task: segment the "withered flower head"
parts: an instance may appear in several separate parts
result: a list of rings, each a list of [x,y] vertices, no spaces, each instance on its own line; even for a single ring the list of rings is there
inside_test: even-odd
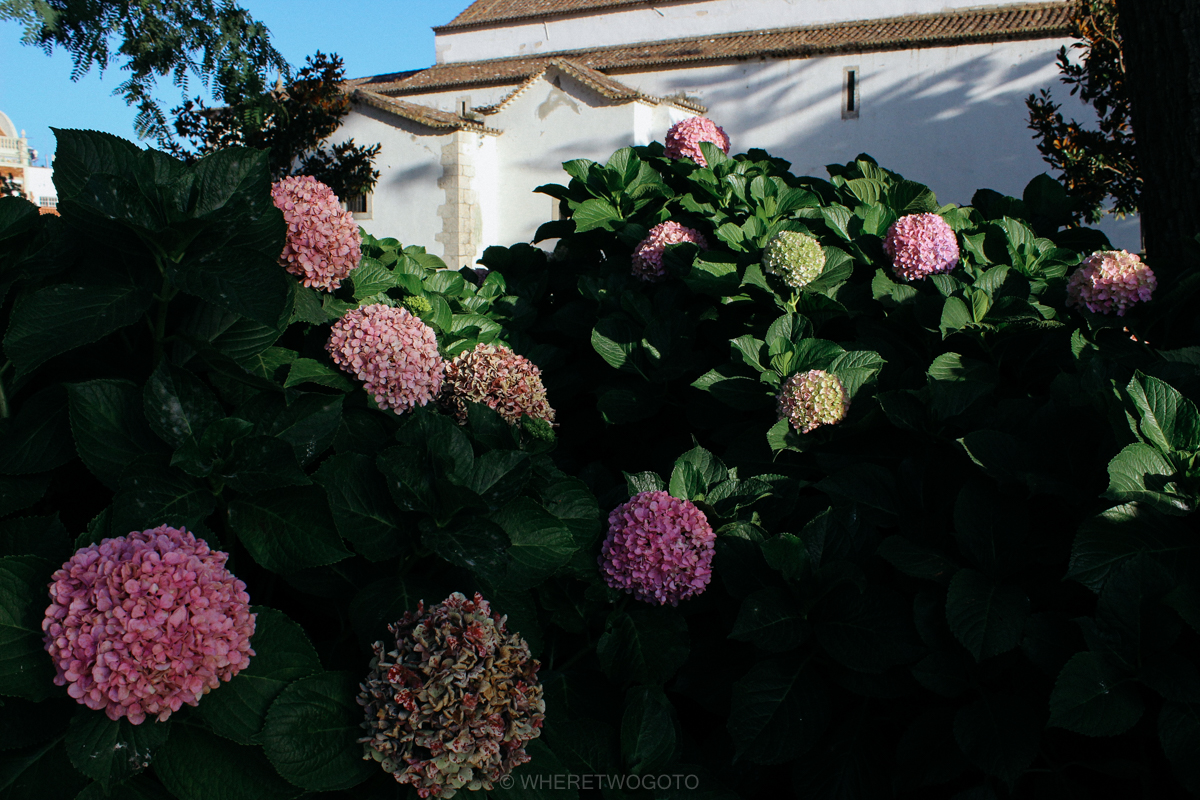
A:
[[[456,591],[443,602],[426,609],[423,603],[389,628],[395,644],[375,643],[371,669],[357,699],[365,709],[364,758],[377,760],[400,783],[414,785],[420,797],[451,798],[459,789],[488,790],[513,768],[530,760],[523,745],[540,735],[545,708],[537,675],[540,664],[530,656],[528,645],[518,634],[505,632],[505,618],[492,613],[488,602],[477,593],[472,601]]]

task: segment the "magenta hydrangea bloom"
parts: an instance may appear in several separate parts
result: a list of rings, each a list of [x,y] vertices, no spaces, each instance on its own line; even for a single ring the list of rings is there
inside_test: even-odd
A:
[[[722,128],[706,117],[692,117],[680,121],[672,125],[667,131],[665,145],[665,155],[673,159],[690,158],[701,166],[707,166],[707,162],[700,148],[700,142],[709,142],[719,147],[727,155],[730,149],[730,140]]]
[[[509,348],[492,344],[478,343],[474,349],[459,354],[447,365],[445,375],[446,401],[452,408],[460,424],[465,424],[467,417],[467,402],[482,403],[497,411],[501,417],[511,425],[517,424],[524,415],[553,423],[555,412],[549,405],[538,367],[524,357],[516,354]]]
[[[657,225],[650,230],[648,236],[637,245],[632,256],[632,275],[648,282],[660,282],[666,277],[666,271],[663,261],[663,253],[666,247],[673,244],[688,242],[697,244],[701,250],[708,250],[706,238],[699,232],[673,221],[667,221]]]
[[[958,265],[960,257],[959,246],[954,232],[942,217],[932,212],[904,216],[890,226],[884,239],[884,248],[892,259],[894,273],[905,280],[922,279],[930,275],[950,272]]]
[[[845,418],[849,407],[849,401],[841,381],[834,375],[821,370],[812,370],[793,375],[785,382],[778,398],[778,409],[779,419],[787,419],[795,431],[802,434],[810,432],[820,426],[836,424]]]
[[[310,176],[287,177],[273,184],[271,192],[273,203],[283,211],[288,228],[286,243],[279,260],[288,272],[301,278],[304,286],[333,292],[361,261],[361,235],[351,213],[343,209],[337,197],[329,187]]]
[[[664,491],[641,492],[609,514],[609,528],[599,561],[609,587],[633,593],[642,602],[676,606],[682,600],[702,593],[710,581],[715,535],[704,513],[689,501],[676,498]]]
[[[436,337],[431,328],[405,308],[394,308],[381,304],[373,304],[350,311],[333,325],[326,348],[337,365],[363,382],[381,408],[391,409],[398,414],[429,403],[441,389],[446,364],[439,353]]]
[[[1123,251],[1099,251],[1085,258],[1078,269],[1070,277],[1067,284],[1067,306],[1084,307],[1094,313],[1110,314],[1115,310],[1117,316],[1123,316],[1135,303],[1149,301],[1152,293],[1157,286],[1157,280],[1152,270],[1140,260],[1139,255]]]
[[[194,707],[202,696],[246,667],[254,653],[249,644],[256,628],[245,585],[226,569],[227,553],[210,550],[205,541],[182,529],[163,526],[80,548],[54,575],[49,587],[51,602],[44,617],[45,646],[56,666],[55,684],[68,686],[69,695],[95,711],[103,709],[112,721],[125,717],[135,725],[152,715],[162,722],[185,703]]]

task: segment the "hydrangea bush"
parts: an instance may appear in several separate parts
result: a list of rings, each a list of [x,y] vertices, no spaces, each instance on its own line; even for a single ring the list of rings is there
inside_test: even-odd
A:
[[[862,156],[816,179],[759,150],[730,155],[727,141],[684,125],[659,143],[566,163],[567,183],[542,187],[565,211],[534,237],[558,240],[553,252],[525,243],[485,250],[480,268],[452,271],[421,247],[359,233],[308,239],[310,274],[285,256],[308,217],[276,204],[264,154],[228,149],[189,167],[104,134],[60,130],[55,172],[63,217],[41,216],[21,198],[0,198],[0,271],[6,364],[0,372],[0,730],[5,798],[207,798],[588,797],[569,776],[613,776],[610,798],[949,798],[1175,796],[1199,790],[1200,609],[1194,512],[1200,497],[1200,384],[1194,262],[1145,266],[1092,230],[1068,227],[1073,200],[1046,175],[1033,180],[1019,199],[983,189],[961,208]],[[237,182],[199,179],[236,168]]]

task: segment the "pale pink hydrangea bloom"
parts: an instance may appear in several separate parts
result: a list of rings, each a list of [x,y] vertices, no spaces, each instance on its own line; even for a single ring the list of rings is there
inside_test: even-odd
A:
[[[707,162],[699,146],[701,142],[711,142],[728,155],[730,148],[730,140],[722,128],[706,117],[693,117],[679,121],[670,127],[665,138],[665,155],[673,159],[690,158],[702,167],[707,166]]]
[[[274,183],[271,191],[273,203],[283,211],[288,228],[286,243],[279,260],[288,272],[301,278],[304,286],[333,292],[361,261],[361,236],[351,213],[343,209],[337,197],[329,187],[310,176],[293,176]]]
[[[710,581],[715,535],[704,513],[689,501],[676,498],[664,491],[641,492],[613,510],[608,517],[609,527],[599,560],[606,582],[610,587],[632,593],[642,602],[676,606],[680,601],[702,593]]]
[[[205,541],[182,529],[163,526],[83,547],[56,572],[49,587],[51,602],[44,617],[45,646],[56,666],[55,684],[68,686],[68,694],[91,709],[104,711],[112,721],[125,717],[134,725],[152,716],[163,722],[185,703],[196,706],[201,696],[247,667],[254,652],[249,645],[257,619],[250,611],[245,584],[226,569],[227,553],[211,551]]]
[[[517,424],[523,415],[553,423],[555,411],[549,405],[538,367],[524,357],[503,346],[480,343],[473,349],[459,354],[447,365],[445,379],[447,402],[452,408],[460,424],[465,424],[467,417],[467,402],[482,403],[495,410],[510,424]]]
[[[1067,306],[1084,307],[1094,313],[1110,314],[1115,310],[1118,316],[1123,316],[1135,303],[1149,301],[1157,283],[1156,277],[1151,269],[1141,261],[1138,255],[1123,251],[1099,251],[1085,258],[1078,269],[1070,277],[1067,284]]]
[[[666,277],[666,269],[663,263],[663,252],[668,245],[686,242],[696,243],[702,250],[708,250],[706,238],[699,232],[673,221],[667,221],[657,225],[650,230],[648,236],[637,245],[632,256],[632,274],[642,280],[649,282],[660,282]]]
[[[381,408],[391,409],[398,414],[429,403],[441,389],[445,365],[439,353],[436,337],[431,328],[404,308],[394,308],[381,304],[373,304],[352,310],[332,325],[330,339],[326,347],[336,365],[365,383],[365,387]]]
[[[779,419],[787,419],[794,430],[801,434],[808,433],[820,426],[836,424],[845,418],[849,407],[849,401],[839,378],[822,370],[813,370],[791,376],[784,384],[778,399],[778,409]]]
[[[959,264],[960,252],[954,231],[940,215],[932,213],[905,215],[890,226],[884,240],[884,248],[893,261],[894,273],[906,280],[922,279],[930,275],[950,272]]]

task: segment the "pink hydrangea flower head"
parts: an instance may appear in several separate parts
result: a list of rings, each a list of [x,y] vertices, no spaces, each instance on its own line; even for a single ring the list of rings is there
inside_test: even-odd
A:
[[[700,142],[711,142],[728,155],[730,148],[730,140],[722,128],[706,117],[692,117],[680,121],[672,125],[667,131],[665,145],[665,155],[673,159],[690,158],[702,167],[707,166],[707,162],[700,148]]]
[[[677,606],[680,601],[702,593],[710,581],[715,535],[704,513],[689,501],[676,498],[663,490],[639,493],[612,511],[608,517],[609,528],[599,559],[606,583],[611,587],[633,593],[638,600],[649,603]]]
[[[1101,251],[1094,253],[1083,260],[1080,266],[1070,277],[1067,284],[1067,306],[1084,307],[1094,313],[1110,314],[1115,310],[1117,316],[1123,316],[1135,303],[1149,301],[1152,293],[1157,286],[1157,280],[1152,270],[1140,260],[1139,255],[1123,251]]]
[[[361,235],[351,213],[342,208],[338,199],[329,187],[310,176],[293,176],[274,183],[271,192],[274,204],[282,210],[288,227],[286,243],[279,260],[288,272],[302,279],[303,285],[332,292],[361,261]]]
[[[646,282],[660,282],[666,278],[666,269],[663,263],[663,252],[668,245],[686,242],[690,242],[699,246],[701,250],[708,250],[706,238],[699,232],[673,221],[666,221],[653,227],[645,239],[638,244],[632,255],[632,274]]]
[[[446,364],[439,353],[436,337],[431,328],[405,308],[394,308],[381,304],[374,304],[351,310],[333,325],[326,348],[337,365],[363,382],[379,406],[399,414],[429,403],[441,389]]]
[[[364,709],[364,760],[374,760],[399,783],[414,787],[419,798],[452,798],[460,791],[489,791],[497,781],[505,788],[512,782],[502,780],[513,768],[530,760],[524,745],[540,736],[546,709],[538,673],[540,666],[519,634],[506,630],[506,617],[496,614],[478,593],[471,601],[458,592],[428,609],[422,603],[389,627],[389,640],[376,642],[369,672],[357,700]]]
[[[45,647],[55,664],[57,685],[67,685],[69,695],[93,710],[103,710],[114,722],[124,716],[134,725],[152,716],[163,722],[185,703],[194,707],[202,696],[246,667],[254,653],[249,644],[256,628],[245,585],[226,569],[227,553],[210,550],[205,541],[186,531],[164,525],[81,548],[54,574],[49,589],[51,600],[43,621]]]
[[[884,239],[884,248],[893,261],[893,269],[896,275],[906,280],[922,279],[930,275],[950,272],[958,265],[960,257],[959,246],[954,232],[940,215],[932,213],[905,215],[890,226]]]
[[[450,362],[446,369],[445,385],[447,401],[461,425],[467,421],[467,402],[482,403],[493,409],[511,425],[516,425],[524,415],[552,424],[555,414],[554,409],[549,406],[539,368],[527,359],[500,345],[480,343],[472,350],[461,353]]]
[[[787,419],[795,431],[802,434],[810,432],[821,426],[835,424],[843,420],[848,412],[849,401],[841,381],[834,375],[821,370],[810,370],[792,376],[785,382],[778,398],[778,409],[779,419]]]

